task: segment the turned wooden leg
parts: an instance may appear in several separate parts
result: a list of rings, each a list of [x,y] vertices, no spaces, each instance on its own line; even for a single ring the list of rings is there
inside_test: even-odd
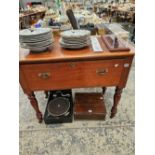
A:
[[[39,109],[37,100],[36,100],[34,92],[30,93],[27,94],[31,104],[34,109],[36,113],[36,116],[39,121],[39,123],[41,123],[43,119],[42,116],[42,114]]]
[[[106,87],[102,87],[102,92],[104,97],[107,87],[106,89]]]
[[[117,111],[117,107],[121,97],[122,89],[123,88],[116,87],[114,97],[114,102],[113,106],[111,110],[111,114],[110,118],[112,118],[116,115]]]
[[[49,96],[48,91],[44,91],[45,97],[46,98],[50,97]]]

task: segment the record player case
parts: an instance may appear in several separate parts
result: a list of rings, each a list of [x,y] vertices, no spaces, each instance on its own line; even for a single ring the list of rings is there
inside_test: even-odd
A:
[[[66,90],[59,90],[61,91],[57,90],[51,91],[49,92],[49,96],[47,104],[44,115],[44,122],[47,124],[63,123],[67,123],[72,122],[73,118],[73,105],[72,90],[68,90],[70,89]],[[50,108],[54,108],[53,109],[52,113],[51,113],[49,108],[50,102],[51,104],[53,100],[57,99],[56,104]],[[67,100],[68,104],[69,104],[67,110],[66,109],[63,104],[61,104],[62,103],[63,103],[60,99],[62,99]],[[57,117],[55,114],[55,113],[57,113]],[[60,102],[59,104],[59,99],[60,101]],[[63,113],[62,111],[63,109]],[[53,114],[54,111],[54,115]]]

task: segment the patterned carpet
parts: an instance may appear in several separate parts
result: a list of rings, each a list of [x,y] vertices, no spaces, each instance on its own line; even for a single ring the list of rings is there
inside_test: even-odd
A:
[[[134,67],[133,63],[130,73],[127,85],[122,94],[122,98],[118,107],[118,112],[114,119],[109,119],[109,113],[112,106],[113,100],[114,88],[108,88],[105,95],[105,102],[107,110],[107,116],[105,121],[75,121],[71,123],[52,125],[39,124],[36,119],[34,111],[30,105],[29,101],[26,97],[20,87],[20,105],[19,103],[20,111],[19,115],[20,123],[19,131],[20,133],[20,145],[19,143],[20,151],[20,155],[134,155],[135,150],[134,149],[134,120],[135,116],[134,111],[135,107],[134,103],[135,94],[134,89],[134,74],[135,76]],[[36,96],[38,100],[41,111],[44,112],[47,101],[45,97],[43,92],[37,92]],[[74,89],[73,92],[101,92],[101,88],[90,88],[88,89]]]

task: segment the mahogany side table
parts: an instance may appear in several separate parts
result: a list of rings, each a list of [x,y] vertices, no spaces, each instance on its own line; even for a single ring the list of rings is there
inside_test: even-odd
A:
[[[134,51],[124,52],[126,51],[120,52],[110,52],[102,41],[98,38],[102,48],[103,48],[103,52],[95,53],[91,46],[83,49],[77,50],[72,50],[62,49],[59,44],[58,39],[55,39],[55,45],[52,49],[48,49],[45,53],[35,54],[29,52],[31,51],[24,49],[20,49],[19,69],[19,80],[22,88],[25,94],[27,95],[40,123],[43,120],[41,111],[39,109],[38,103],[34,93],[34,91],[39,91],[44,90],[42,91],[56,90],[76,88],[97,87],[103,87],[103,94],[105,93],[106,87],[116,86],[114,97],[114,102],[111,111],[111,118],[113,118],[117,112],[117,106],[120,100],[122,91],[125,87],[127,82],[128,76],[134,55]]]

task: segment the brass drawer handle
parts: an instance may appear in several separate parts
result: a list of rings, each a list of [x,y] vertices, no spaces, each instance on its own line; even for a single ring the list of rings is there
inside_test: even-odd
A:
[[[43,79],[48,79],[49,78],[51,74],[47,72],[43,72],[45,73],[39,73],[38,76]]]
[[[107,68],[105,69],[99,69],[95,72],[99,75],[106,75],[104,74],[108,73],[108,69]]]

